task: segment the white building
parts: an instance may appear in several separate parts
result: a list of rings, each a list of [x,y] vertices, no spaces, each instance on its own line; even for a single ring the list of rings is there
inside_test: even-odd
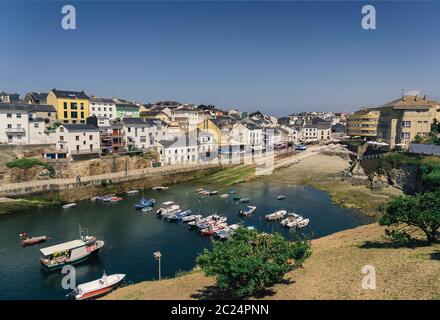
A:
[[[116,110],[116,106],[115,102],[111,99],[102,98],[98,98],[93,96],[90,99],[89,110],[89,114],[101,118],[107,118],[111,120],[115,119],[117,116]]]
[[[245,144],[248,148],[252,148],[254,151],[258,151],[262,149],[264,136],[263,138],[263,129],[257,125],[251,122],[243,122],[243,124],[246,128],[245,140]]]
[[[171,110],[171,122],[177,122],[180,126],[184,132],[188,132],[193,131],[197,129],[198,124],[202,122],[204,118],[200,110],[197,109],[190,106],[184,106]]]
[[[292,126],[284,125],[280,127],[281,129],[286,131],[287,133],[287,142],[293,144],[293,145],[297,145],[299,142],[301,131],[301,130]]]
[[[82,155],[92,155],[99,156],[101,150],[100,143],[100,132],[98,128],[90,124],[62,124],[56,130],[56,146],[57,150],[65,152],[71,156]]]
[[[301,136],[300,140],[305,143],[310,143],[319,141],[318,140],[318,130],[317,125],[310,124],[308,125],[304,125],[302,129],[301,130]]]
[[[215,139],[214,134],[204,131],[198,131],[197,143],[198,151],[198,158],[200,163],[211,163],[217,161],[218,153],[218,143]]]
[[[197,136],[194,130],[188,134],[186,134],[176,137],[171,140],[162,140],[157,142],[156,145],[160,160],[163,165],[188,164],[197,164],[198,160]]]
[[[129,150],[145,150],[156,146],[156,141],[164,140],[168,138],[167,132],[166,123],[161,120],[157,119],[129,118],[124,118],[122,122],[124,126],[124,132],[126,136],[127,145]]]
[[[37,110],[35,105],[20,103],[0,103],[0,143],[21,145],[28,144],[46,144],[55,143],[55,136],[49,134],[46,130],[46,126],[49,122],[47,118],[37,117]]]

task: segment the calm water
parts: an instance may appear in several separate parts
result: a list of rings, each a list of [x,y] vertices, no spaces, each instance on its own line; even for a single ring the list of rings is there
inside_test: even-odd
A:
[[[291,239],[296,235],[296,231],[282,228],[278,222],[267,223],[264,219],[264,215],[281,208],[294,210],[311,219],[309,227],[300,231],[315,237],[323,236],[369,222],[367,218],[359,215],[354,211],[341,208],[332,204],[328,194],[311,188],[277,185],[262,180],[242,184],[229,188],[209,186],[210,190],[218,190],[220,195],[234,189],[238,195],[247,196],[251,199],[250,204],[257,205],[257,211],[252,217],[240,218],[236,212],[245,205],[236,203],[231,199],[222,199],[218,196],[202,197],[192,191],[200,186],[190,183],[171,186],[168,192],[156,192],[149,190],[135,196],[124,196],[124,201],[111,204],[87,201],[81,202],[78,207],[66,210],[59,208],[36,210],[0,217],[0,281],[1,285],[0,299],[62,299],[67,292],[61,288],[62,275],[59,271],[52,273],[47,273],[40,268],[38,249],[78,238],[78,223],[88,227],[89,233],[105,241],[105,245],[97,258],[76,266],[78,284],[100,278],[104,269],[109,273],[125,273],[130,283],[157,278],[157,263],[154,259],[153,252],[158,250],[162,251],[162,277],[173,277],[176,272],[189,270],[194,267],[194,262],[198,253],[211,245],[211,239],[200,236],[195,230],[190,230],[186,224],[165,221],[157,218],[155,212],[162,202],[171,200],[181,205],[182,209],[191,209],[193,213],[201,213],[205,215],[216,213],[227,216],[229,225],[243,220],[245,225],[251,225],[262,231],[271,232],[276,231]],[[19,232],[27,232],[31,235],[46,235],[52,238],[45,243],[25,248],[21,247],[18,236]],[[143,196],[156,198],[156,209],[146,214],[133,209],[134,204]],[[280,194],[287,194],[287,199],[279,201],[275,198]]]

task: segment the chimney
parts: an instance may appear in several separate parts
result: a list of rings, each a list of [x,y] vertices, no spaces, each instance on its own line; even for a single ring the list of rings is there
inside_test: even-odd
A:
[[[404,95],[402,95],[402,101],[406,101],[406,96]]]
[[[427,101],[425,100],[427,100],[427,96],[425,95],[424,94],[423,100]]]
[[[415,96],[414,100],[417,101],[418,101],[418,97],[419,99],[418,95],[415,95]]]

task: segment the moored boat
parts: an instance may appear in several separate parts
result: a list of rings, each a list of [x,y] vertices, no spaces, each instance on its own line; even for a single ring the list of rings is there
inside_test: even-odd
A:
[[[233,199],[235,201],[240,201],[241,197],[239,196],[234,196]]]
[[[161,186],[156,186],[151,188],[153,189],[151,190],[156,191],[165,191],[169,189],[169,187]]]
[[[241,199],[240,197],[240,202],[243,203],[249,203],[250,199],[247,197],[242,197]]]
[[[45,236],[38,236],[36,237],[32,237],[28,238],[28,237],[22,240],[21,243],[23,247],[28,246],[34,245],[40,243],[47,241],[47,237]]]
[[[279,210],[277,211],[272,213],[265,216],[266,220],[271,221],[282,219],[287,213],[287,211],[285,210]]]
[[[126,275],[124,274],[114,274],[106,276],[105,272],[101,278],[93,281],[78,285],[78,286],[73,293],[76,300],[82,300],[94,298],[105,295],[121,284],[124,279]]]
[[[303,219],[305,218],[301,219],[297,222],[297,228],[301,228],[306,227],[309,223],[309,218]]]
[[[239,209],[239,214],[243,216],[248,216],[254,213],[256,209],[256,206],[251,206],[249,205],[244,208],[240,210]]]
[[[216,231],[224,229],[227,225],[226,223],[219,223],[221,224],[208,225],[208,227],[204,229],[200,230],[200,232],[201,234],[206,236],[209,235],[213,235]]]
[[[225,199],[229,197],[229,194],[221,194],[220,197]]]
[[[187,223],[194,221],[194,220],[202,218],[202,215],[190,215],[186,216],[182,218],[182,222],[189,222]]]
[[[75,207],[79,204],[76,203],[68,203],[70,204],[66,204],[62,206],[63,209],[67,209]]]
[[[211,196],[219,194],[218,193],[218,191],[210,191],[209,194]]]
[[[104,241],[98,240],[93,236],[86,236],[80,227],[80,239],[71,241],[40,249],[41,255],[40,262],[42,266],[46,271],[50,271],[62,268],[63,266],[68,264],[73,265],[87,260],[98,253],[100,248],[104,247]]]
[[[153,207],[155,204],[155,199],[152,198],[152,199],[147,200],[143,198],[133,207],[138,210],[148,207]]]
[[[277,195],[277,200],[282,200],[286,198],[286,195],[279,195],[278,197]]]
[[[134,195],[139,193],[139,190],[129,190],[131,191],[127,191],[126,194],[129,195]]]
[[[164,207],[160,208],[157,210],[157,214],[160,215],[164,216],[169,214],[173,214],[179,212],[180,210],[180,206],[171,201],[168,201],[163,203]]]

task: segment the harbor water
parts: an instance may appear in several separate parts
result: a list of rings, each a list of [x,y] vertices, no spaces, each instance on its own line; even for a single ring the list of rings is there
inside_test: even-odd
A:
[[[370,219],[352,210],[342,208],[332,203],[329,194],[312,188],[276,184],[262,180],[258,180],[229,187],[211,185],[201,186],[194,183],[184,183],[170,186],[169,191],[144,190],[134,196],[123,195],[124,200],[116,203],[107,203],[87,201],[79,202],[77,207],[69,209],[58,207],[32,210],[0,217],[0,282],[1,286],[0,299],[63,299],[68,292],[62,288],[61,283],[64,275],[59,271],[48,273],[41,269],[39,261],[41,248],[72,240],[78,239],[78,224],[86,227],[89,233],[106,242],[97,257],[76,266],[77,284],[86,282],[100,278],[104,270],[108,273],[126,273],[128,282],[135,283],[146,280],[158,279],[158,265],[152,253],[159,250],[162,254],[162,277],[174,277],[178,272],[191,270],[195,265],[195,258],[205,248],[209,248],[212,242],[211,238],[202,236],[194,230],[190,230],[187,224],[162,220],[154,214],[164,201],[173,201],[180,205],[183,210],[190,209],[193,214],[201,214],[205,216],[216,213],[228,217],[228,224],[242,222],[263,232],[279,232],[289,239],[293,239],[299,235],[306,235],[312,238],[323,236],[370,222]],[[268,223],[263,216],[279,209],[284,209],[296,212],[311,220],[309,226],[299,231],[283,228],[278,221]],[[249,205],[258,206],[256,211],[251,217],[241,218],[237,212],[246,205],[233,201],[232,195],[227,199],[222,199],[219,195],[234,190],[236,194],[250,198]],[[31,236],[45,235],[51,238],[47,242],[28,247],[21,247],[18,235],[22,232],[26,232]],[[143,197],[156,199],[156,207],[148,213],[134,210],[134,206]],[[217,190],[218,196],[200,196],[193,191],[200,187],[207,187],[210,191]],[[285,200],[276,200],[279,194],[286,194]]]

